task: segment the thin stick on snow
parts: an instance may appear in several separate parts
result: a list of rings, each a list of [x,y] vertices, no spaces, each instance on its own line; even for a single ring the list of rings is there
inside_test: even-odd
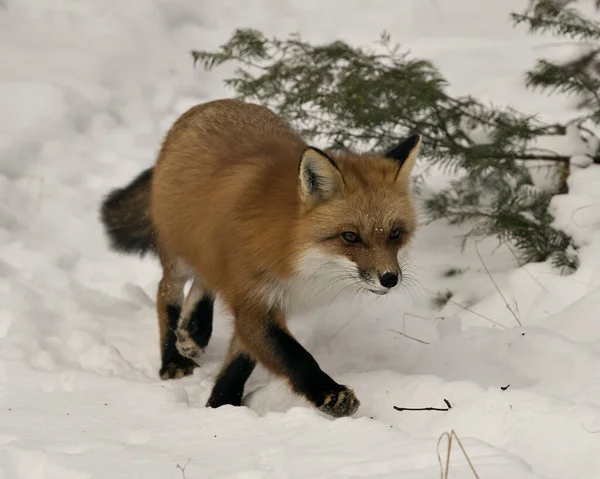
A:
[[[493,284],[499,294],[504,302],[507,308],[511,313],[521,328],[522,324],[520,320],[508,303],[505,297],[501,291],[489,270],[479,251],[476,240],[474,242],[475,250],[486,272]]]
[[[445,432],[438,438],[437,449],[438,460],[440,467],[440,479],[448,479],[449,475],[449,471],[450,459],[453,441],[453,437],[455,439],[463,453],[463,454],[467,461],[473,474],[476,479],[480,479],[461,441],[453,429],[449,432],[451,433]],[[441,441],[444,437],[448,437],[448,444],[446,456],[445,468],[441,456],[439,450]]]
[[[398,411],[443,411],[441,412],[449,411],[452,407],[450,403],[447,399],[444,399],[444,403],[445,403],[447,407],[443,408],[428,407],[418,408],[409,408],[393,406],[394,409]]]

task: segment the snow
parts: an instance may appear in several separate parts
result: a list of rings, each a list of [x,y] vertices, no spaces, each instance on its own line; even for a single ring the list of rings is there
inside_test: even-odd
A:
[[[568,195],[556,195],[551,205],[557,224],[579,242],[581,266],[572,276],[562,276],[546,262],[519,266],[511,251],[490,239],[460,247],[463,230],[436,223],[422,228],[411,250],[412,286],[394,297],[365,297],[350,304],[338,303],[291,322],[290,328],[330,375],[355,389],[362,406],[354,417],[332,420],[311,408],[260,369],[249,379],[245,407],[204,408],[227,345],[230,319],[218,311],[214,336],[194,376],[167,382],[158,380],[159,355],[154,297],[160,270],[154,262],[110,253],[98,219],[98,201],[111,189],[124,184],[153,161],[162,136],[176,116],[195,103],[232,94],[221,84],[231,66],[208,73],[193,67],[189,50],[217,48],[236,27],[256,27],[273,36],[298,31],[310,42],[344,38],[354,44],[370,45],[385,28],[414,55],[432,59],[450,80],[452,93],[471,93],[485,101],[516,106],[549,121],[567,121],[572,105],[566,100],[524,90],[521,74],[546,50],[546,40],[512,27],[507,13],[524,8],[526,1],[458,0],[346,1],[343,10],[317,1],[255,1],[187,2],[172,0],[102,0],[76,1],[5,0],[0,3],[0,102],[4,114],[0,121],[0,479],[357,477],[439,478],[438,437],[455,430],[480,477],[491,479],[567,479],[600,477],[600,332],[597,315],[600,299],[600,167],[581,160],[586,145],[571,138],[553,146],[574,155]],[[474,477],[466,460],[454,442],[449,478]],[[444,407],[444,398],[453,406],[447,411],[396,411],[394,407]],[[425,178],[425,188],[437,189],[444,181],[435,171]],[[432,298],[449,290],[453,294],[445,306],[436,309]],[[445,463],[446,441],[442,439],[439,449]]]

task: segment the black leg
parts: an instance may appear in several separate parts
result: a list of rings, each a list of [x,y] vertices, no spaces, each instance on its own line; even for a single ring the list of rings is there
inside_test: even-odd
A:
[[[213,321],[214,299],[207,293],[198,303],[194,309],[187,326],[187,330],[191,338],[200,348],[204,348],[208,345],[213,329]]]
[[[317,362],[313,357],[291,334],[286,328],[284,314],[280,310],[262,311],[255,307],[241,308],[236,312],[236,332],[246,351],[272,373],[287,379],[290,385],[295,392],[305,397],[320,410],[334,417],[350,416],[357,410],[360,404],[353,391],[347,387],[336,382],[322,370]]]
[[[245,384],[255,367],[256,363],[247,353],[238,353],[231,356],[228,362],[222,370],[218,377],[207,404],[208,407],[216,408],[225,405],[241,406]]]
[[[275,322],[270,322],[267,328],[266,335],[268,341],[292,387],[296,392],[303,395],[318,408],[324,412],[335,417],[339,417],[352,415],[358,408],[360,403],[351,389],[336,382],[322,370],[312,355],[287,331]]]

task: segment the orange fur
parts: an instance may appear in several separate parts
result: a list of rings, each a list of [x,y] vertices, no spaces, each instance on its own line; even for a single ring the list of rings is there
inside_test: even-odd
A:
[[[190,264],[202,278],[207,288],[221,295],[227,305],[232,308],[256,300],[257,293],[275,282],[293,277],[297,263],[308,248],[316,246],[329,253],[347,256],[367,271],[397,269],[397,249],[409,240],[416,226],[407,173],[398,182],[392,181],[398,168],[392,161],[373,155],[336,154],[335,159],[347,182],[342,190],[327,202],[307,211],[301,202],[298,187],[298,164],[306,144],[280,119],[266,108],[231,100],[220,100],[198,106],[185,113],[175,124],[165,139],[154,173],[151,201],[151,216],[156,232],[159,249]],[[349,248],[338,239],[319,242],[348,229],[358,229],[370,242],[371,248]],[[384,236],[395,225],[403,227],[404,235],[401,243],[387,247]]]

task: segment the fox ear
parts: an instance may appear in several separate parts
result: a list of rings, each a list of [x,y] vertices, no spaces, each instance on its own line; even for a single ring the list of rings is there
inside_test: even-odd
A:
[[[415,164],[421,145],[421,135],[416,134],[411,136],[395,147],[389,150],[384,156],[397,162],[398,164],[398,169],[396,177],[397,180],[401,176],[408,178]]]
[[[300,190],[303,201],[311,205],[324,201],[331,197],[340,188],[344,181],[343,177],[336,163],[324,152],[314,147],[306,147],[302,154],[299,166],[299,172]]]

